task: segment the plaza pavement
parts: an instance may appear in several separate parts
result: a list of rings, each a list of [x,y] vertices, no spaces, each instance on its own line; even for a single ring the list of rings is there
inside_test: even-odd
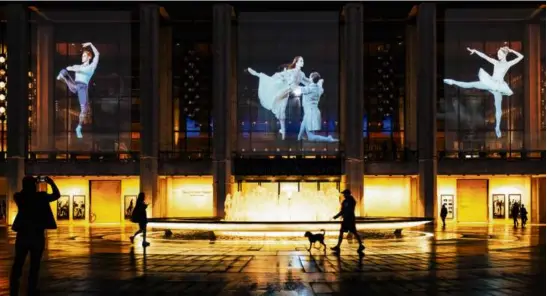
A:
[[[308,243],[303,239],[285,241],[243,240],[161,240],[161,233],[151,234],[151,246],[145,250],[137,242],[133,247],[128,238],[134,228],[130,227],[76,227],[62,226],[57,230],[48,232],[47,250],[44,254],[40,282],[41,295],[303,295],[478,295],[546,295],[545,226],[529,226],[525,229],[508,226],[471,226],[457,225],[445,229],[429,227],[403,232],[403,238],[366,240],[366,255],[361,259],[355,251],[356,246],[344,241],[340,258],[313,248],[311,253],[306,251]],[[0,295],[7,295],[15,234],[5,227],[0,229]],[[26,284],[27,261],[21,285]],[[328,239],[327,244],[332,247],[336,240]]]

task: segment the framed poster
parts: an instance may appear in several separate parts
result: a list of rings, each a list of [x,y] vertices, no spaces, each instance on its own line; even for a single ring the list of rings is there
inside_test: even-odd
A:
[[[0,195],[0,224],[6,224],[7,218],[7,196],[5,195]]]
[[[69,208],[70,196],[66,195],[61,195],[61,196],[57,201],[57,220],[68,220],[69,218]]]
[[[128,220],[131,218],[132,212],[136,204],[137,195],[125,195],[124,198],[124,217],[127,221]]]
[[[454,205],[454,196],[452,195],[441,195],[441,206],[444,204],[447,208],[447,215],[446,219],[454,219],[454,211],[453,213]]]
[[[522,201],[521,200],[521,194],[510,194],[508,195],[509,203],[509,218],[513,219],[512,211],[513,205],[516,204],[520,207]]]
[[[85,201],[85,195],[74,195],[72,198],[72,203],[73,217],[72,215],[73,220],[81,220],[85,219],[86,204]]]
[[[505,194],[493,194],[493,208],[492,210],[494,219],[505,219]]]

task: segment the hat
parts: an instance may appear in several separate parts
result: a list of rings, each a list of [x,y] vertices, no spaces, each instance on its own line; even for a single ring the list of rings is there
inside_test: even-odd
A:
[[[346,189],[342,191],[342,195],[343,194],[351,195],[351,191],[348,189]]]

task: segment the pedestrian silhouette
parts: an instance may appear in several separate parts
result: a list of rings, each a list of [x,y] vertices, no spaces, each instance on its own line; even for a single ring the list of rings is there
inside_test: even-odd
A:
[[[443,229],[446,225],[445,222],[448,212],[446,205],[447,204],[443,204],[441,209],[440,216],[442,220],[443,225]]]
[[[518,227],[518,224],[519,210],[520,212],[518,203],[514,202],[512,207],[511,212],[514,223],[514,227]]]
[[[524,228],[526,224],[528,219],[527,216],[528,213],[524,205],[521,205],[520,211],[521,223],[522,227]]]
[[[139,231],[136,231],[134,235],[129,238],[133,244],[134,237],[141,233],[143,234],[143,238],[142,247],[146,247],[150,245],[146,240],[146,229],[148,220],[147,219],[146,208],[149,206],[145,202],[145,195],[142,191],[138,196],[135,207],[131,216],[131,222],[138,223],[139,227]]]
[[[38,294],[38,279],[41,259],[45,245],[45,229],[56,229],[57,226],[52,212],[49,203],[57,200],[61,196],[58,188],[51,178],[45,177],[44,181],[51,186],[52,191],[51,195],[45,192],[37,192],[37,179],[31,176],[23,177],[22,184],[22,191],[14,194],[14,200],[18,208],[18,212],[11,229],[16,232],[15,251],[15,256],[10,277],[10,295],[14,296],[19,294],[19,281],[21,276],[24,263],[28,254],[30,254],[30,268],[28,278],[28,295],[34,295]]]
[[[355,210],[356,202],[354,198],[351,194],[350,190],[346,189],[342,192],[344,197],[344,201],[342,203],[341,211],[337,215],[332,218],[336,219],[342,215],[343,220],[342,221],[337,245],[331,248],[335,253],[340,254],[340,246],[343,240],[344,233],[348,232],[354,235],[354,236],[358,241],[359,244],[358,253],[362,254],[365,248],[359,235],[356,229],[356,223]]]

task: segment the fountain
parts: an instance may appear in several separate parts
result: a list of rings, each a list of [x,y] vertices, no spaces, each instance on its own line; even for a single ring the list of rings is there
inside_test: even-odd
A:
[[[149,226],[155,229],[168,229],[190,231],[211,231],[218,235],[231,236],[257,236],[261,237],[290,236],[301,237],[305,231],[317,232],[325,229],[328,235],[337,235],[340,227],[340,221],[335,221],[331,218],[340,210],[340,192],[333,188],[315,191],[303,189],[299,191],[297,186],[285,188],[279,195],[277,191],[272,191],[262,186],[258,186],[246,192],[236,192],[232,195],[228,194],[225,201],[225,219],[221,220],[217,219],[149,218]],[[404,228],[409,228],[430,223],[433,219],[417,218],[407,218],[357,217],[357,229],[391,230],[399,231]]]

